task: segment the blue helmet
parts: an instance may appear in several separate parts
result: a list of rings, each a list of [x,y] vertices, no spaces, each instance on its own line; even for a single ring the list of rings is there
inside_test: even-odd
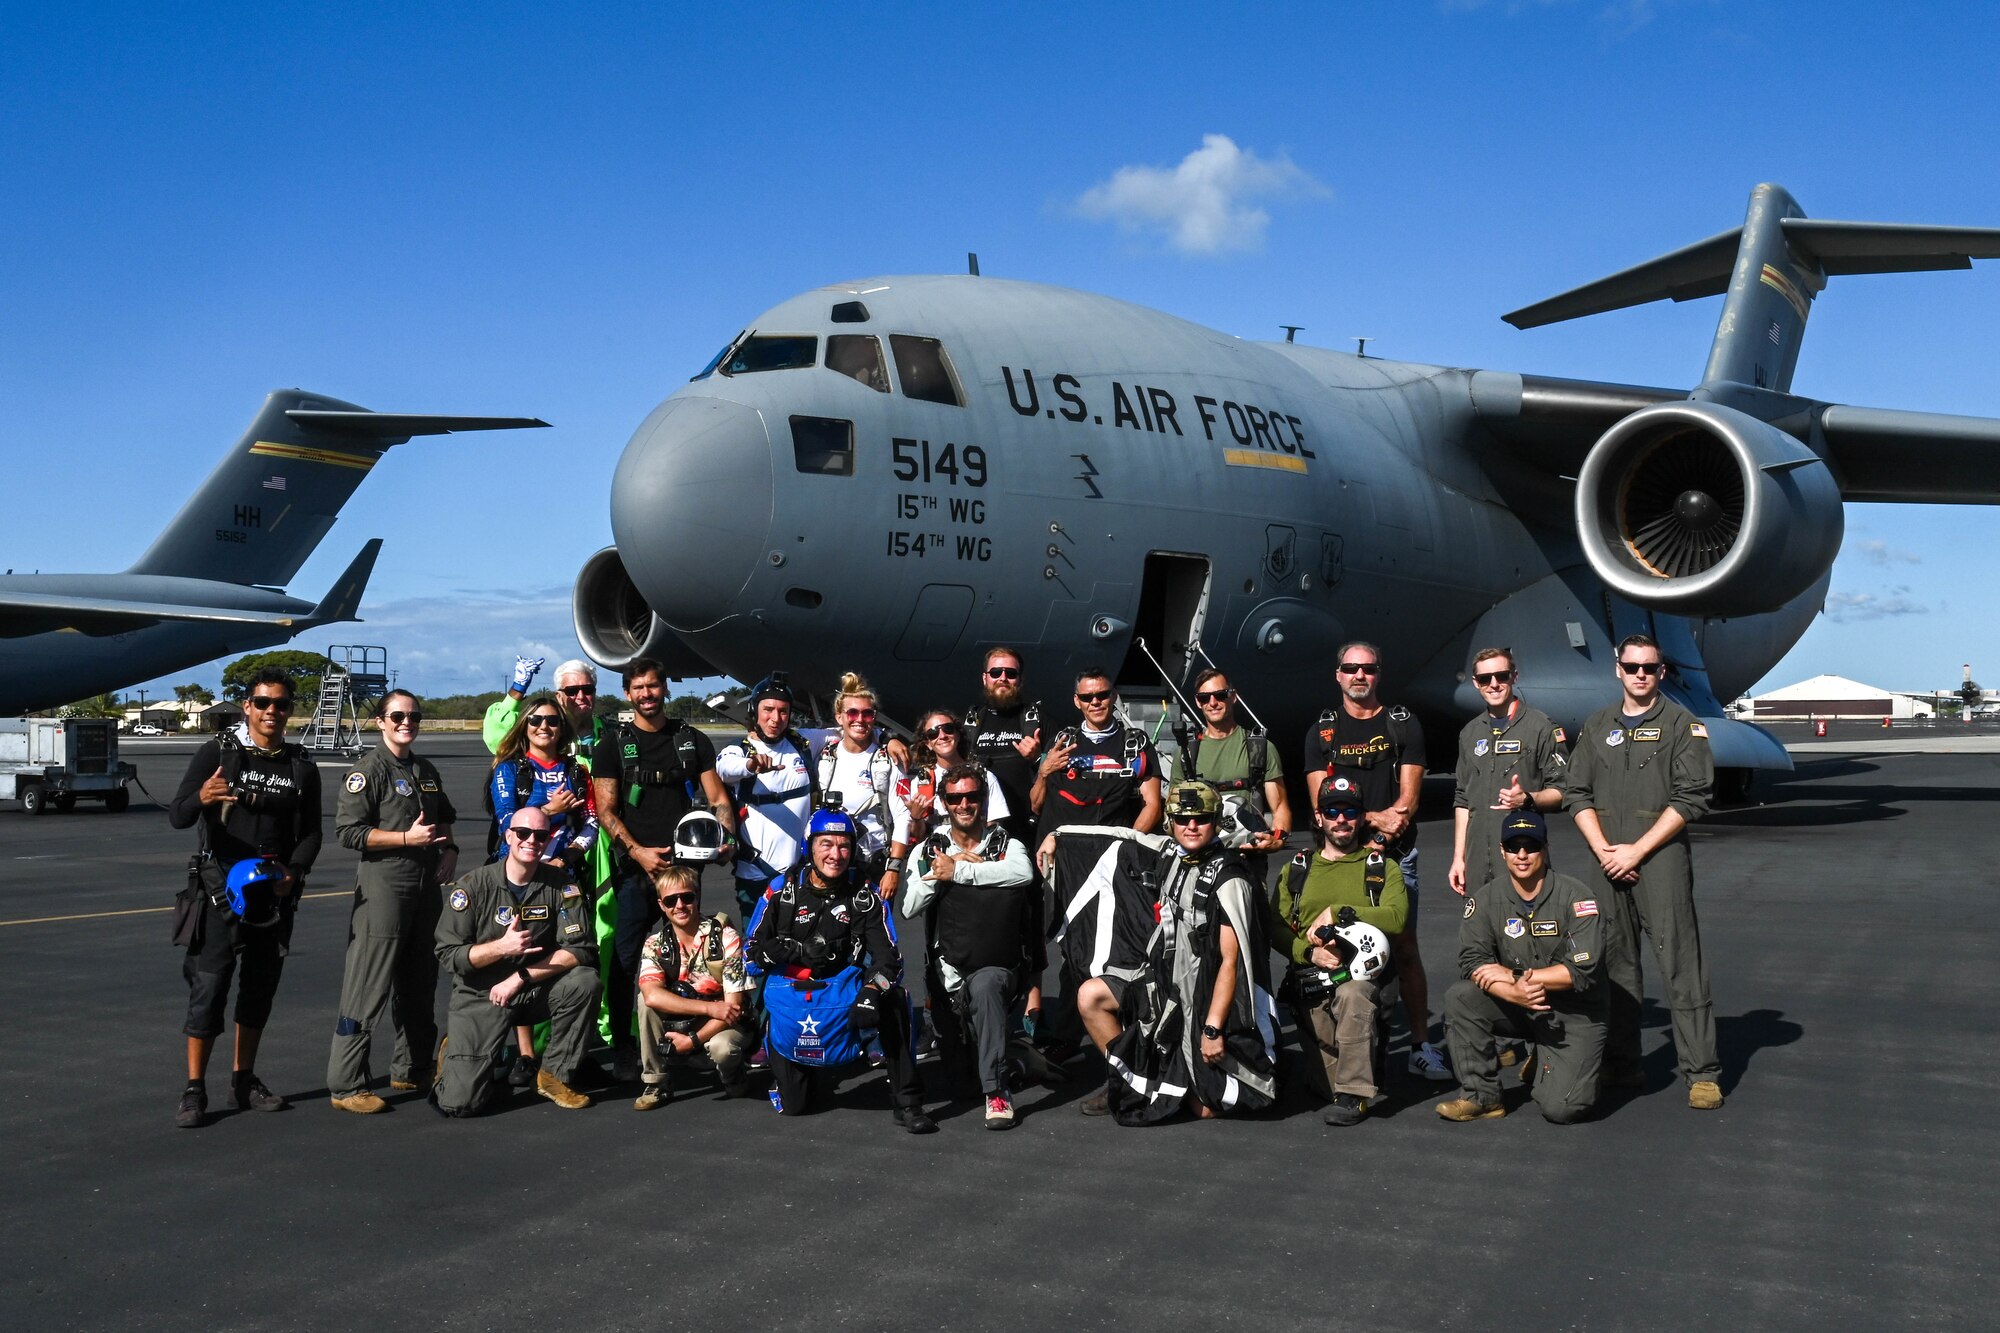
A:
[[[854,818],[835,802],[815,810],[809,819],[799,844],[798,863],[802,869],[810,865],[812,840],[818,836],[830,834],[846,837],[851,849],[858,848],[858,829]]]
[[[230,869],[226,878],[225,891],[230,910],[245,925],[260,927],[273,925],[278,919],[278,898],[275,887],[284,881],[288,872],[283,864],[272,858],[254,858],[236,862]]]

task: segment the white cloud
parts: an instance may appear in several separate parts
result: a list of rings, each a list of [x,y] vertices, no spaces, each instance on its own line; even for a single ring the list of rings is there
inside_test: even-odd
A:
[[[1172,248],[1186,255],[1208,255],[1259,248],[1271,217],[1252,201],[1329,193],[1327,189],[1283,154],[1271,159],[1261,158],[1224,135],[1210,134],[1175,167],[1125,166],[1083,193],[1075,202],[1076,211],[1088,219],[1114,222],[1124,233],[1158,235]]]
[[[1865,592],[1829,592],[1825,602],[1825,613],[1828,619],[1838,623],[1850,623],[1910,615],[1927,614],[1933,609],[1909,597],[1910,589],[1906,586],[1889,589],[1880,594]]]
[[[1920,564],[1923,557],[1913,553],[1890,547],[1887,542],[1880,540],[1869,540],[1858,543],[1856,550],[1873,565],[1886,566],[1899,563]]]

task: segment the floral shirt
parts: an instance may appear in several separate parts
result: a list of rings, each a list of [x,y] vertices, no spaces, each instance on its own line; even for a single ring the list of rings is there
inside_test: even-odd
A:
[[[641,987],[650,980],[694,997],[709,999],[754,989],[745,974],[740,932],[724,918],[708,917],[698,921],[695,944],[683,957],[672,922],[664,921],[644,942],[637,980]],[[709,944],[712,933],[719,928],[721,933],[720,979],[708,964]]]

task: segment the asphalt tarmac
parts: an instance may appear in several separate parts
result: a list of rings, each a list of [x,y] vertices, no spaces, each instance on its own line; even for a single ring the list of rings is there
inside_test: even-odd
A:
[[[849,1080],[831,1111],[798,1121],[691,1086],[662,1111],[633,1113],[629,1091],[571,1113],[532,1097],[478,1121],[446,1122],[404,1093],[391,1114],[362,1119],[329,1108],[323,1078],[339,983],[354,856],[330,844],[335,769],[327,771],[329,845],[313,878],[258,1068],[295,1106],[281,1115],[221,1114],[199,1132],[175,1130],[185,994],[166,913],[193,841],[140,793],[122,816],[90,806],[33,819],[0,805],[0,945],[7,959],[0,1176],[0,1311],[8,1328],[874,1328],[878,1329],[1623,1327],[1992,1326],[1999,1171],[1990,1122],[2000,1102],[1991,1016],[2000,1009],[2000,938],[1992,903],[2000,808],[2000,745],[1855,730],[1799,757],[1798,773],[1694,827],[1698,898],[1714,988],[1727,1106],[1694,1113],[1674,1075],[1664,1009],[1648,1005],[1648,1088],[1612,1097],[1593,1121],[1562,1129],[1521,1105],[1504,1120],[1449,1125],[1429,1109],[1454,1088],[1390,1073],[1383,1100],[1359,1127],[1329,1130],[1300,1096],[1255,1119],[1128,1129],[1075,1112],[1091,1081],[1023,1093],[1014,1130],[986,1133],[977,1106],[932,1104],[943,1132],[912,1138],[892,1125],[880,1074]],[[1436,1006],[1453,971],[1458,906],[1443,881],[1450,848],[1448,783],[1431,783],[1425,807],[1421,933]],[[469,735],[427,744],[462,810],[475,810],[484,758]],[[153,797],[170,797],[192,742],[126,742]],[[1565,818],[1556,820],[1556,864],[1581,872],[1589,861]],[[227,1104],[227,1051],[210,1071],[211,1108]],[[728,885],[710,871],[705,906],[728,907]]]

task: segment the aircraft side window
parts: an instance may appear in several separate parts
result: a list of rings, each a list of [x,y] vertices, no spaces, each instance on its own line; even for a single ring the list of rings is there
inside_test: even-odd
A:
[[[949,361],[938,339],[902,334],[889,334],[891,348],[903,394],[914,399],[956,406],[963,405]]]
[[[748,373],[809,367],[816,363],[818,338],[810,335],[754,335],[740,341],[719,367],[721,373],[726,376]]]
[[[889,382],[879,341],[872,335],[830,335],[827,340],[826,368],[853,378],[877,392],[889,393]]]
[[[852,477],[854,470],[853,424],[850,420],[795,415],[790,418],[796,470],[801,473]]]

